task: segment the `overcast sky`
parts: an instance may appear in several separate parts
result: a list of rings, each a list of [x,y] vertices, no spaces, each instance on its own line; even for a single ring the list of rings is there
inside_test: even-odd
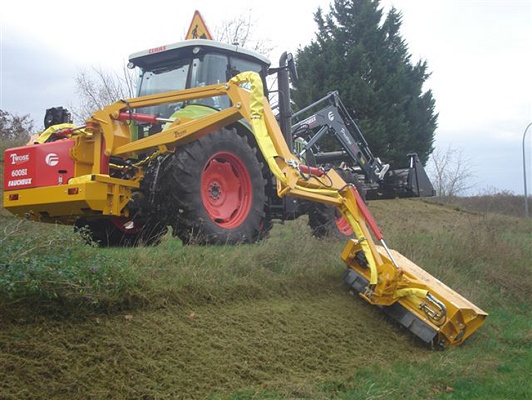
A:
[[[402,35],[408,44],[414,61],[425,59],[432,74],[425,87],[433,91],[439,116],[435,145],[445,150],[449,146],[463,150],[464,157],[469,158],[474,173],[472,194],[494,189],[523,194],[522,136],[525,128],[532,120],[532,0],[380,0],[385,10],[393,5],[403,13]],[[267,38],[275,48],[271,55],[272,63],[276,65],[282,50],[296,51],[298,47],[309,44],[317,30],[312,15],[320,5],[325,10],[329,9],[330,0],[283,1],[277,0],[264,1],[252,0],[242,9],[241,2],[204,0],[192,2],[152,0],[147,2],[118,2],[97,0],[81,3],[53,0],[39,2],[20,0],[3,2],[0,17],[0,109],[19,115],[30,114],[40,128],[45,110],[53,106],[67,106],[76,102],[74,78],[81,70],[96,67],[120,70],[131,53],[181,40],[185,35],[195,9],[200,11],[212,32],[223,22],[252,9],[255,21],[254,36]],[[528,177],[532,176],[532,132],[528,132],[526,144]]]

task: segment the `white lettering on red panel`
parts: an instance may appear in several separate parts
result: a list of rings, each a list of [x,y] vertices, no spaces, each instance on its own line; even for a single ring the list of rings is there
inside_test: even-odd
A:
[[[23,169],[19,169],[13,170],[11,172],[11,176],[14,177],[26,176],[28,173],[27,167]]]
[[[11,164],[14,165],[19,165],[29,161],[30,159],[30,154],[18,155],[15,153],[11,154],[10,153],[11,160]]]
[[[25,185],[31,185],[32,181],[32,178],[25,178],[27,179],[22,179],[10,181],[8,181],[8,187],[22,186]]]

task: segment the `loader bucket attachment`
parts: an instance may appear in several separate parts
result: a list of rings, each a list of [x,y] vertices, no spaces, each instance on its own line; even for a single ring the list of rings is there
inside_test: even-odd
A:
[[[430,343],[442,348],[462,343],[482,325],[488,314],[457,293],[404,256],[394,250],[390,250],[393,259],[400,269],[403,278],[411,282],[417,282],[428,291],[428,295],[424,299],[419,296],[409,295],[399,297],[391,305],[379,305],[386,313],[426,343]],[[372,302],[365,294],[369,281],[369,270],[355,240],[348,244],[342,256],[348,267],[345,273],[345,282],[356,292],[368,301]],[[377,247],[384,263],[391,263],[387,253],[382,247]]]

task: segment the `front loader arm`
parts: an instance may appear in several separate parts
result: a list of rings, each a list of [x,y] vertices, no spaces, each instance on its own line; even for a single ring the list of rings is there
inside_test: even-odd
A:
[[[362,171],[369,182],[374,183],[383,179],[389,168],[389,164],[382,164],[379,158],[373,155],[365,138],[358,126],[343,104],[337,91],[334,91],[294,114],[291,118],[300,120],[291,127],[294,135],[301,135],[305,136],[312,132],[316,132],[309,135],[308,141],[299,150],[299,156],[303,156],[326,135],[332,134],[336,139],[343,149],[340,153],[344,152],[348,159],[355,162]],[[316,158],[326,162],[339,155],[337,151],[313,154]],[[306,116],[302,121],[301,116]],[[310,110],[314,112],[309,115]]]
[[[342,253],[342,258],[348,267],[347,280],[356,291],[369,303],[382,307],[391,315],[423,340],[445,346],[461,343],[481,326],[487,314],[400,254],[388,249],[381,232],[355,187],[347,183],[333,170],[328,171],[303,165],[288,146],[271,109],[263,94],[262,81],[257,73],[245,72],[234,77],[227,83],[127,100],[115,103],[97,113],[88,125],[100,130],[107,144],[106,153],[123,157],[149,149],[156,149],[160,152],[179,151],[180,146],[243,118],[250,123],[258,145],[271,171],[277,180],[277,191],[279,196],[294,196],[311,201],[334,205],[347,220],[353,229],[356,239],[351,239]],[[162,132],[134,142],[121,140],[129,135],[128,121],[136,118],[131,110],[163,103],[178,102],[222,95],[228,96],[232,104],[230,108],[193,120],[175,120]],[[243,89],[245,83],[251,90]],[[380,242],[379,247],[373,238]]]

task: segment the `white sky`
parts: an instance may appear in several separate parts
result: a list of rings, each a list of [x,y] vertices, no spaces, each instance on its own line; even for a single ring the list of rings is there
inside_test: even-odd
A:
[[[121,69],[130,53],[181,40],[185,35],[195,9],[200,10],[211,31],[225,20],[234,18],[251,9],[255,17],[254,35],[267,38],[275,48],[270,56],[275,66],[283,50],[295,52],[298,47],[309,44],[317,30],[312,16],[319,5],[328,12],[330,0],[283,1],[277,0],[263,1],[249,0],[244,8],[234,1],[199,0],[192,2],[154,0],[142,2],[132,1],[124,2],[95,0],[77,4],[71,1],[53,0],[44,1],[10,0],[3,3],[0,14],[0,109],[19,115],[30,114],[40,128],[45,110],[53,106],[67,106],[76,102],[74,79],[80,70],[98,67]],[[532,0],[380,0],[385,9],[393,5],[403,13],[402,35],[408,44],[414,61],[425,59],[432,74],[425,87],[433,91],[439,116],[436,147],[461,149],[473,166],[475,188],[472,193],[495,189],[523,193],[522,137],[525,128],[532,120],[531,90],[532,86]],[[526,141],[527,175],[532,177],[532,132],[528,132]]]

